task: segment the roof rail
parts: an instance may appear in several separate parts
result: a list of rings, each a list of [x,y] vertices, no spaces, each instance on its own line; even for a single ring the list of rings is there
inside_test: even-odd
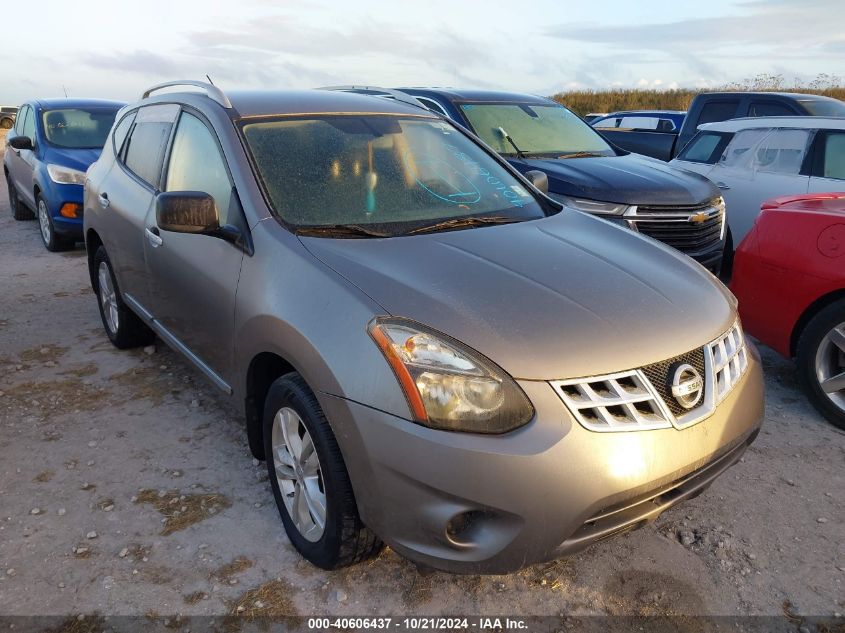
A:
[[[338,86],[328,86],[317,89],[324,90],[355,92],[362,94],[368,94],[373,93],[372,96],[390,98],[423,109],[432,114],[439,115],[439,113],[434,112],[413,96],[398,90],[376,86],[342,85]]]
[[[142,94],[141,99],[148,98],[152,93],[165,88],[177,86],[191,86],[203,89],[208,97],[228,109],[232,108],[231,102],[222,90],[210,83],[192,80],[176,80],[155,85],[149,88]]]

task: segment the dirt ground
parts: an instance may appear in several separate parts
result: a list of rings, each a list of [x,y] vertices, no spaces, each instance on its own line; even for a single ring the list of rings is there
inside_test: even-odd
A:
[[[833,618],[845,611],[845,434],[824,422],[799,393],[791,365],[764,348],[767,389],[766,420],[761,435],[742,460],[703,495],[666,513],[654,525],[594,546],[580,555],[506,576],[487,577],[424,573],[388,549],[372,562],[329,574],[301,560],[288,542],[272,498],[265,468],[249,455],[241,412],[227,404],[182,358],[158,342],[153,349],[122,352],[112,348],[104,334],[87,275],[83,248],[60,254],[48,253],[39,241],[37,222],[15,222],[10,216],[5,181],[0,186],[0,615],[220,615],[239,612],[249,614],[355,615],[394,614],[659,615],[768,614],[799,627],[801,614]]]

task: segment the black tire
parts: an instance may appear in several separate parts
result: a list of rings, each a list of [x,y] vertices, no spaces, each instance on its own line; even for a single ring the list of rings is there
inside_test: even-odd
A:
[[[39,234],[46,249],[51,252],[58,252],[66,250],[74,246],[74,242],[57,234],[55,230],[52,218],[48,210],[46,202],[40,194],[36,198],[37,217],[39,224]],[[42,212],[45,217],[42,219]]]
[[[102,322],[107,335],[113,345],[119,349],[128,349],[151,344],[155,338],[155,334],[123,301],[105,248],[101,245],[95,253],[94,262],[94,290],[96,294]],[[109,276],[116,306],[117,322],[117,327],[113,329],[106,315],[106,309],[101,292],[99,273],[101,265],[105,265]]]
[[[14,123],[11,118],[7,117],[3,117],[5,118],[0,119],[0,128],[5,129],[10,129],[13,127]]]
[[[18,221],[25,221],[35,219],[35,214],[29,208],[28,209],[20,198],[14,185],[10,177],[6,174],[7,187],[11,212],[13,218]]]
[[[845,323],[845,299],[840,299],[821,310],[808,322],[799,339],[797,357],[798,375],[801,385],[814,407],[829,421],[838,428],[845,430],[845,408],[838,406],[822,388],[816,372],[816,357],[820,346],[827,335],[834,328]],[[845,371],[845,352],[841,355],[843,371]]]
[[[265,454],[274,497],[287,534],[291,542],[304,558],[321,569],[331,570],[351,565],[375,557],[384,546],[379,538],[361,522],[352,488],[343,458],[332,430],[312,391],[298,373],[289,373],[277,379],[270,387],[265,403],[263,418],[263,430]],[[326,500],[325,526],[321,538],[313,542],[305,538],[296,527],[286,508],[274,464],[272,440],[272,430],[275,415],[285,407],[295,410],[311,437],[319,459],[322,487]]]

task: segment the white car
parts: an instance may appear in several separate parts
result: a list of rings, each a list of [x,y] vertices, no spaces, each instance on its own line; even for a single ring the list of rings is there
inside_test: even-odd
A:
[[[745,118],[701,125],[697,134],[670,164],[707,176],[722,190],[726,204],[728,223],[734,249],[739,244],[751,228],[760,210],[762,202],[776,196],[814,192],[845,192],[845,117],[796,117]]]

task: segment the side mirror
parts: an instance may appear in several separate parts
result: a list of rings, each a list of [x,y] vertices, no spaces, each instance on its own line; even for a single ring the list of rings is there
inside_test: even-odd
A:
[[[29,137],[25,136],[16,136],[9,140],[9,145],[13,148],[17,150],[33,150],[34,148],[32,141]]]
[[[218,233],[220,229],[219,216],[215,201],[210,195],[204,192],[184,191],[180,192],[161,192],[156,197],[156,220],[158,227],[162,230],[181,233],[202,234]]]
[[[532,185],[543,193],[548,195],[548,177],[544,172],[537,170],[528,170],[524,175]]]

